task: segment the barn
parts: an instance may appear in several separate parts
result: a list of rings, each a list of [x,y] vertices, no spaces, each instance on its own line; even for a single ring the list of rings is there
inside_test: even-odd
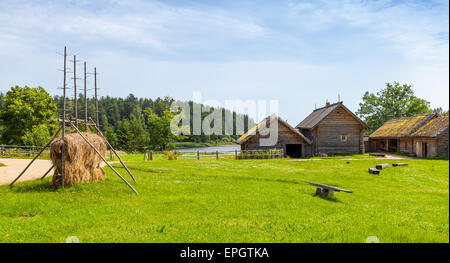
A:
[[[370,151],[394,152],[415,153],[416,149],[412,134],[418,130],[437,116],[436,114],[421,114],[415,116],[398,118],[390,120],[385,123],[369,136],[370,140]]]
[[[261,150],[282,149],[285,156],[296,158],[310,156],[311,150],[311,141],[302,134],[300,132],[278,116],[274,114],[272,114],[252,128],[246,133],[240,137],[237,141],[240,145],[242,150]],[[268,139],[267,131],[272,128],[275,123],[277,124],[276,130],[277,134],[276,139],[272,145],[262,145],[261,139]]]
[[[344,105],[342,101],[332,104],[327,102],[325,106],[315,110],[300,123],[296,127],[299,131],[312,141],[311,154],[316,155],[323,153],[328,154],[360,154],[364,153],[364,141],[363,137],[364,131],[368,128],[367,124],[360,119]]]
[[[413,139],[414,150],[414,154],[419,157],[449,157],[449,116],[438,116],[430,121],[424,125],[411,135]]]

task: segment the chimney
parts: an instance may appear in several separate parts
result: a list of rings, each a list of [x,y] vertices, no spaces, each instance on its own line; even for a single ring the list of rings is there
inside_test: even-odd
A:
[[[330,103],[327,99],[325,107],[329,107],[330,105]]]

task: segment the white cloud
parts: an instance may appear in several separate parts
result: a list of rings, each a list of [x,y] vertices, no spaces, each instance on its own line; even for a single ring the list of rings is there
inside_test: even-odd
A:
[[[182,3],[176,6],[152,1],[131,0],[123,1],[73,1],[65,6],[60,2],[31,2],[27,4],[3,0],[0,6],[0,91],[4,92],[12,85],[42,85],[53,94],[59,94],[61,75],[56,69],[62,67],[61,58],[54,53],[67,44],[70,53],[75,52],[79,60],[88,60],[88,72],[94,64],[101,73],[99,80],[101,95],[126,96],[129,92],[141,97],[172,96],[177,99],[189,99],[193,91],[202,91],[206,99],[278,99],[280,103],[280,114],[294,124],[311,111],[316,103],[320,106],[327,100],[336,100],[338,92],[352,111],[356,109],[365,90],[376,92],[384,87],[385,82],[396,81],[414,84],[417,95],[431,101],[433,106],[448,107],[448,11],[443,11],[438,7],[422,7],[410,2],[391,3],[391,1],[315,1],[286,4],[282,2],[260,4],[255,2],[243,9]]]
[[[414,59],[421,59],[442,64],[448,64],[448,2],[429,2],[425,3],[384,1],[366,1],[348,0],[346,1],[317,1],[297,3],[290,2],[291,10],[289,18],[293,21],[297,21],[302,30],[317,32],[323,31],[336,27],[337,33],[348,34],[351,38],[356,36],[348,32],[357,29],[359,34],[363,31],[365,36],[382,42],[388,47],[391,42],[391,47],[405,56]],[[442,42],[442,36],[447,36],[447,40]]]
[[[155,2],[129,1],[125,2],[117,1],[107,1],[108,8],[97,10],[79,3],[69,6],[60,3],[46,4],[9,4],[0,9],[0,32],[5,31],[19,38],[36,44],[40,41],[48,41],[50,37],[64,39],[68,42],[76,43],[84,41],[90,43],[98,41],[107,42],[122,45],[150,48],[154,53],[160,51],[165,52],[179,48],[187,48],[210,47],[218,44],[219,40],[226,41],[237,39],[251,39],[264,35],[265,29],[253,22],[215,8],[202,9],[178,8]],[[6,38],[0,38],[0,42],[5,42]]]

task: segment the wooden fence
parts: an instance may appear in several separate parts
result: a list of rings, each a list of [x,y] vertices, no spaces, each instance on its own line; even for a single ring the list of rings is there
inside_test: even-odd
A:
[[[44,147],[38,146],[29,146],[9,145],[0,145],[0,157],[3,156],[7,156],[28,157],[33,157]],[[49,148],[45,149],[41,155],[43,154],[45,156],[49,156]]]
[[[150,161],[153,160],[156,155],[160,156],[169,153],[174,153],[177,158],[196,158],[198,161],[202,158],[215,158],[217,161],[221,158],[234,159],[238,160],[243,159],[276,159],[283,158],[283,150],[244,150],[226,151],[204,152],[199,151],[193,152],[181,152],[176,150],[172,151],[163,152],[159,151],[152,151],[150,150],[145,152],[143,158]]]
[[[221,159],[234,159],[238,160],[245,159],[276,159],[283,158],[283,150],[246,150],[224,151],[208,152],[204,151],[188,152],[181,152],[178,150],[169,151],[165,153],[160,151],[153,151],[149,150],[144,153],[144,160],[153,160],[157,156],[162,157],[160,156],[166,154],[169,152],[175,154],[177,158],[193,158],[199,160],[205,158],[213,158],[217,160]],[[33,157],[43,148],[40,146],[29,146],[7,145],[0,145],[0,157]],[[48,158],[50,152],[48,148],[43,151],[40,157]],[[109,158],[112,162],[115,158],[113,152],[109,149]]]

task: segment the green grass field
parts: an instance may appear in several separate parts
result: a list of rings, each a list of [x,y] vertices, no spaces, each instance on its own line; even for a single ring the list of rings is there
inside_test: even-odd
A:
[[[142,155],[123,157],[139,181],[133,185],[141,193],[137,196],[114,174],[108,169],[108,179],[104,181],[57,190],[51,188],[49,179],[20,183],[11,189],[7,186],[0,186],[0,242],[64,242],[68,236],[76,236],[82,242],[365,242],[368,236],[377,236],[381,242],[449,242],[449,160],[407,160],[409,167],[390,167],[378,175],[368,174],[367,169],[381,163],[394,163],[400,160],[380,160],[372,158],[353,160],[348,165],[345,160],[334,159],[297,161],[293,160],[223,160],[186,158],[173,161],[157,158],[153,161],[141,161]],[[354,193],[336,193],[333,198],[321,198],[314,196],[315,188],[302,180],[332,185],[354,191]],[[128,179],[126,172],[117,164],[113,165]]]

